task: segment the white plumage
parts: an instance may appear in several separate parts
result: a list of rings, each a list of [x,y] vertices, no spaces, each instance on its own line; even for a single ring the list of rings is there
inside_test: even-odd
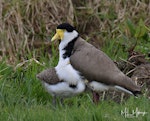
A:
[[[76,86],[76,87],[73,88],[71,87],[70,86],[67,82],[61,82],[57,84],[53,85],[49,85],[49,84],[44,82],[43,84],[47,91],[53,96],[55,96],[55,95],[59,97],[66,98],[67,97],[71,97],[84,91],[85,87],[85,84],[82,82],[78,82]]]

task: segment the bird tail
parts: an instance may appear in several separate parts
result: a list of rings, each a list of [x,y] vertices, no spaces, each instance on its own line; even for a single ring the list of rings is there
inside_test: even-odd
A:
[[[142,94],[141,90],[139,91],[132,91],[132,92],[134,96],[139,96],[137,95]],[[140,86],[139,88],[141,88]]]
[[[133,95],[136,96],[139,94],[142,94],[141,89],[142,87],[135,84],[135,83],[132,79],[125,75],[124,74],[124,78],[121,79],[124,79],[120,82],[125,82],[119,85],[115,86],[116,88],[123,91]]]
[[[132,92],[132,94],[135,96],[139,95],[137,94],[142,94],[141,90],[142,88],[142,86],[137,85],[132,79],[127,76],[126,75],[126,79],[132,83],[130,84],[131,86],[130,85],[128,89]]]

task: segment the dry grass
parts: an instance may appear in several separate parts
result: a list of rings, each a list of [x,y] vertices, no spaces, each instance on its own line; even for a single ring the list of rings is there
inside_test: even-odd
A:
[[[19,59],[24,60],[27,53],[30,53],[33,48],[38,48],[43,45],[49,45],[47,40],[50,40],[51,36],[52,36],[56,26],[61,23],[66,21],[76,26],[79,31],[87,40],[92,38],[91,43],[99,46],[103,44],[107,39],[112,38],[119,38],[123,34],[128,37],[132,37],[131,33],[127,27],[123,27],[128,18],[136,25],[141,18],[144,22],[145,26],[150,27],[150,4],[149,0],[120,0],[116,1],[94,0],[81,0],[83,1],[77,0],[20,0],[0,0],[0,59],[4,56],[8,57],[9,62],[14,63]]]

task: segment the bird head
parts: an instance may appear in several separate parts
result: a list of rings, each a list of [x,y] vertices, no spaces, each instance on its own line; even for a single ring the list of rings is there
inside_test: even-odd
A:
[[[59,25],[58,25],[56,30],[56,34],[52,37],[51,41],[58,40],[56,39],[60,40],[63,40],[65,36],[65,34],[70,34],[74,32],[75,30],[75,28],[69,24],[67,23],[63,23]]]

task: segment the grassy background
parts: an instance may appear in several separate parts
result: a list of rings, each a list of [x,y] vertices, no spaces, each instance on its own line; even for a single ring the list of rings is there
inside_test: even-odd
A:
[[[62,107],[59,103],[55,108],[52,104],[51,96],[43,89],[41,85],[39,80],[37,80],[35,76],[38,72],[44,68],[44,67],[40,65],[33,61],[21,67],[19,67],[13,72],[13,68],[7,65],[3,62],[0,62],[0,71],[1,69],[0,76],[1,74],[0,81],[0,120],[3,121],[24,121],[22,120],[29,121],[50,121],[48,120],[55,121],[78,121],[107,121],[105,120],[112,121],[120,121],[120,120],[124,121],[128,120],[137,121],[146,121],[150,120],[149,110],[150,102],[144,95],[138,98],[131,97],[126,101],[121,102],[123,103],[117,103],[112,100],[104,100],[100,101],[98,105],[94,105],[91,101],[91,93],[86,93],[82,94],[75,97],[66,99]],[[121,111],[125,111],[125,108],[128,108],[131,114],[133,109],[135,111],[137,107],[139,111],[149,113],[144,116],[140,115],[136,118],[137,117],[131,118],[125,118],[125,115],[121,115]]]
[[[62,0],[28,0],[24,1],[16,0],[2,0],[0,3],[0,121],[50,121],[55,121],[59,120],[70,121],[121,121],[131,120],[134,121],[150,121],[150,102],[145,95],[138,98],[131,97],[127,100],[120,103],[117,103],[112,100],[102,100],[98,105],[94,105],[91,101],[91,93],[85,93],[72,98],[66,99],[64,106],[58,105],[55,109],[51,103],[51,97],[43,88],[39,80],[36,79],[36,74],[48,67],[56,66],[58,61],[58,42],[52,45],[49,41],[51,37],[54,33],[55,29],[58,24],[66,21],[76,26],[77,29],[82,37],[97,47],[102,49],[106,53],[114,60],[118,60],[120,58],[126,59],[128,54],[127,51],[135,45],[135,50],[141,52],[146,55],[149,51],[150,45],[150,4],[149,0],[120,0],[116,1],[94,0]],[[140,115],[136,118],[125,118],[120,112],[126,108],[128,108],[130,113],[137,108],[141,111],[149,112],[144,116]]]

